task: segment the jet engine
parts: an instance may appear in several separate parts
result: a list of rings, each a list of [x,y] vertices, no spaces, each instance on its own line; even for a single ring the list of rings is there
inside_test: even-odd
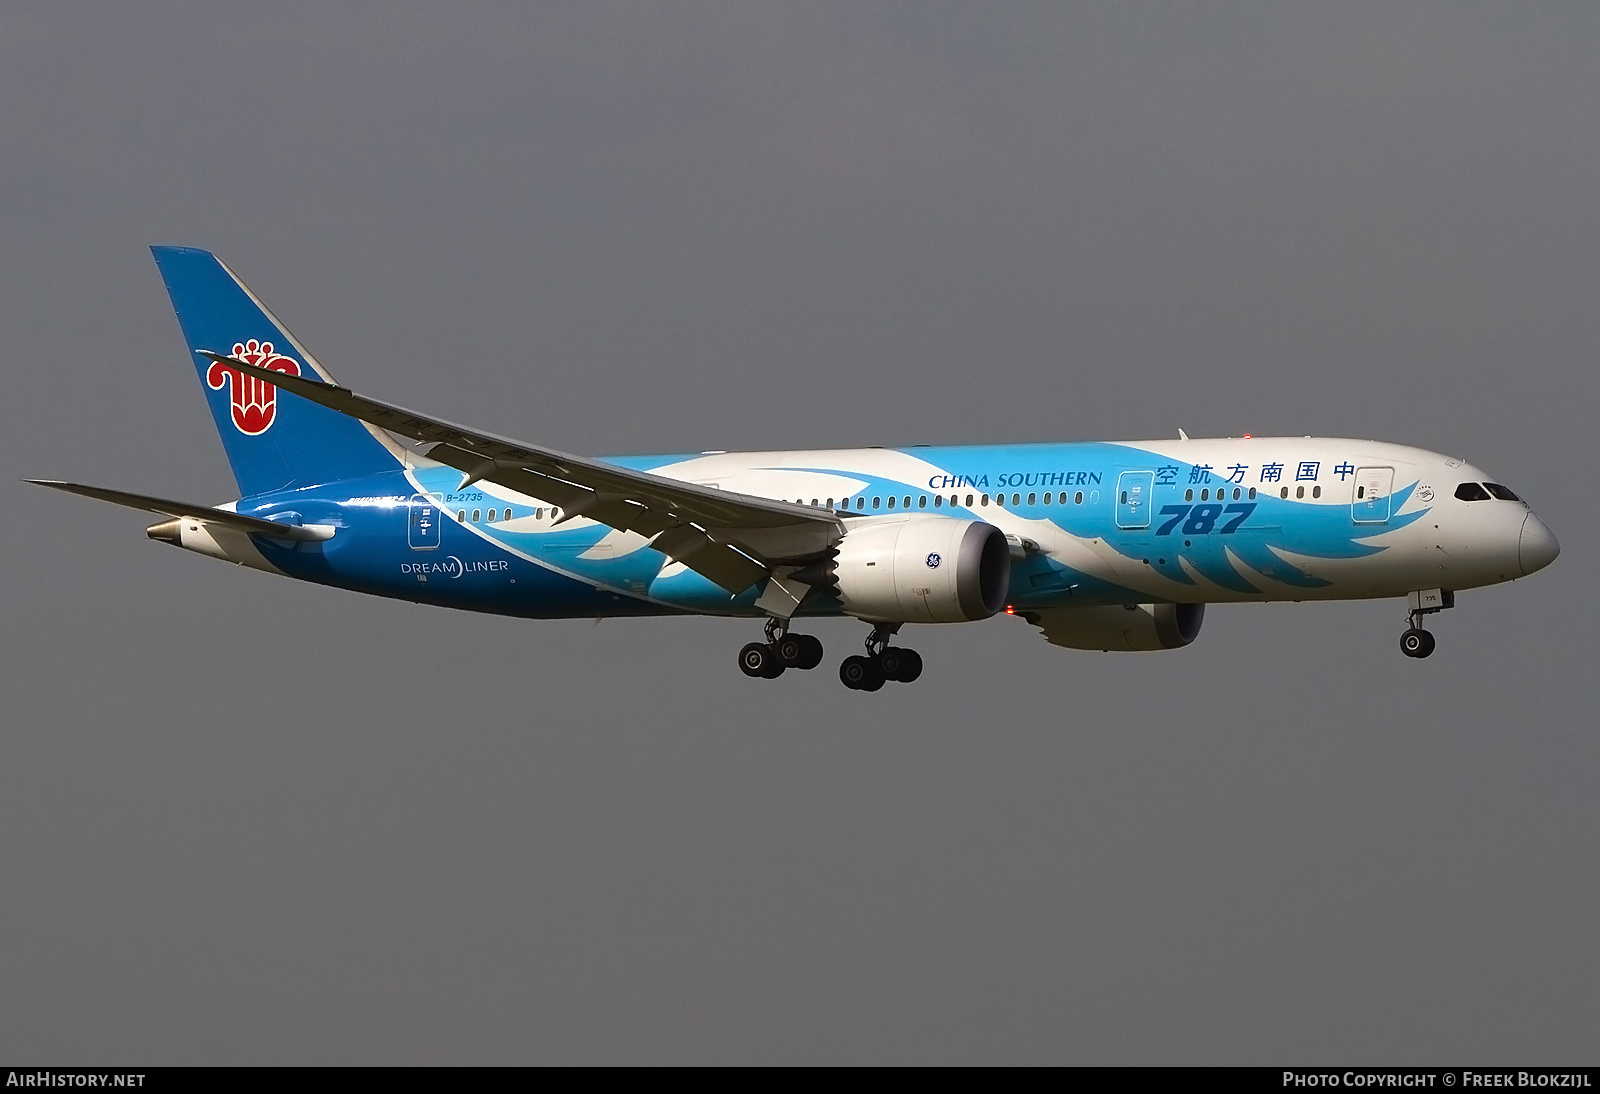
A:
[[[1010,581],[1011,557],[1006,537],[997,527],[983,522],[936,516],[915,516],[904,518],[852,522],[829,569],[845,611],[866,621],[928,623],[973,621],[991,617],[1005,606]]]
[[[1067,648],[1108,651],[1146,651],[1181,648],[1192,642],[1200,631],[1204,614],[1204,604],[1163,604],[1105,605],[1048,609],[1024,613],[1026,618],[1040,628],[1050,643]]]

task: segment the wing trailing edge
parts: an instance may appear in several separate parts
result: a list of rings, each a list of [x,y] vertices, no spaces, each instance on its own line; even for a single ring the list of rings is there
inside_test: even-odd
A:
[[[484,480],[561,507],[564,517],[583,517],[617,529],[650,537],[652,547],[736,595],[772,574],[777,564],[805,562],[828,550],[844,536],[844,521],[831,511],[694,484],[485,433],[375,400],[336,385],[273,371],[203,348],[203,356],[322,406],[407,438],[432,444],[427,458],[462,472],[464,484]]]

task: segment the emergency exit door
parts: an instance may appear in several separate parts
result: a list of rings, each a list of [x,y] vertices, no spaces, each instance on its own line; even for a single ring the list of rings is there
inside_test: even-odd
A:
[[[1383,524],[1389,521],[1394,470],[1388,467],[1364,467],[1358,469],[1354,478],[1354,495],[1352,501],[1352,517],[1354,522],[1360,524]]]
[[[1119,474],[1116,510],[1116,522],[1119,528],[1128,529],[1148,528],[1150,522],[1150,500],[1153,489],[1154,471],[1130,471]]]
[[[440,547],[441,537],[440,510],[432,499],[422,495],[414,495],[410,501],[408,524],[408,544],[413,550],[434,549]]]

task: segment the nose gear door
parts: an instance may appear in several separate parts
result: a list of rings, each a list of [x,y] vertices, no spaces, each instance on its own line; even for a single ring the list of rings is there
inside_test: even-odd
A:
[[[1357,470],[1354,479],[1354,493],[1352,501],[1352,520],[1359,524],[1383,524],[1389,522],[1394,469],[1387,467],[1362,467]]]

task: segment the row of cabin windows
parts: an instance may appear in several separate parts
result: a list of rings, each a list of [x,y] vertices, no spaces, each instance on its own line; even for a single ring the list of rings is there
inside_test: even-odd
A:
[[[913,496],[907,495],[901,497],[889,496],[885,507],[882,495],[870,498],[872,509],[910,509],[913,505]],[[808,504],[814,508],[826,508],[844,511],[852,509],[852,498],[843,498],[835,507],[835,499],[830,497],[824,501],[813,497]],[[970,493],[965,496],[964,506],[971,509],[976,504],[986,508],[991,502],[990,494],[975,495]],[[1043,495],[1043,504],[1049,505],[1058,497],[1060,504],[1068,504],[1068,493],[1063,491],[1058,496],[1049,491]],[[861,512],[867,508],[867,496],[854,497],[854,509]],[[918,495],[915,506],[920,509],[928,509],[930,498],[926,495]],[[933,495],[932,508],[942,508],[946,503],[944,495]],[[948,495],[948,506],[958,507],[963,504],[959,494]],[[1011,496],[1011,506],[1016,507],[1022,505],[1022,495],[1014,492]],[[1072,504],[1082,504],[1084,499],[1083,491],[1072,494]],[[1039,503],[1038,493],[1034,492],[1027,495],[1027,504],[1032,505]],[[1006,505],[1004,494],[996,494],[993,500],[995,505]],[[808,505],[804,498],[796,499],[796,505]]]
[[[1225,500],[1228,491],[1226,487],[1218,487],[1215,491],[1216,500]],[[1210,500],[1211,488],[1201,488],[1200,493],[1200,501]],[[1245,493],[1242,488],[1235,487],[1232,491],[1232,500],[1239,500]],[[1194,501],[1195,491],[1191,489],[1186,489],[1184,499],[1187,503]],[[1257,492],[1256,488],[1248,488],[1248,499],[1255,500]],[[1320,487],[1316,495],[1320,497]]]
[[[487,510],[487,522],[492,523],[498,520],[509,521],[513,519],[513,509],[505,508],[501,517],[499,510],[491,509]],[[471,521],[477,523],[483,520],[482,511],[474,508],[471,512]],[[543,519],[546,511],[544,507],[537,507],[531,512],[535,519]],[[457,520],[461,523],[467,523],[467,510],[459,510],[457,514]],[[559,511],[556,507],[550,507],[549,512],[551,517],[555,518]]]
[[[1455,497],[1468,501],[1488,500],[1491,495],[1502,500],[1518,501],[1517,496],[1499,484],[1462,483],[1456,490]],[[970,493],[965,496],[965,507],[986,507],[992,502],[988,493],[976,495]],[[912,508],[913,496],[906,495],[902,497],[888,496],[886,509]],[[1257,488],[1234,488],[1230,491],[1233,501],[1247,496],[1251,501],[1257,497]],[[1043,505],[1051,505],[1057,498],[1060,504],[1068,504],[1068,494],[1064,491],[1057,495],[1050,491],[1043,494]],[[835,508],[835,498],[811,498],[809,505],[814,508]],[[496,509],[488,510],[487,522],[512,519],[512,509],[506,508],[502,518]],[[867,502],[866,495],[854,497],[854,510],[865,511]],[[929,495],[918,495],[915,506],[921,510],[929,507]],[[852,509],[852,498],[841,498],[837,507],[841,512]],[[1217,487],[1215,493],[1216,500],[1225,500],[1230,492],[1227,487]],[[871,497],[871,509],[885,508],[883,496]],[[945,495],[933,495],[933,508],[942,508],[945,504]],[[962,505],[960,494],[951,494],[948,503],[952,508]],[[1080,505],[1084,500],[1083,491],[1072,493],[1071,504]],[[1023,505],[1021,493],[1012,493],[1011,506],[1016,507]],[[1211,500],[1212,488],[1201,488],[1200,501]],[[1030,492],[1027,496],[1027,505],[1039,504],[1038,493]],[[1295,498],[1302,499],[1307,495],[1304,485],[1295,487]],[[1005,494],[996,494],[993,500],[998,507],[1006,504]],[[472,523],[481,522],[481,510],[473,509],[471,515]],[[533,509],[534,519],[544,519],[545,507]],[[1321,499],[1322,487],[1312,486],[1312,499]],[[1185,491],[1185,502],[1194,502],[1195,492],[1192,488]],[[1280,487],[1280,499],[1289,498],[1289,486]],[[457,512],[457,522],[467,522],[466,510]],[[553,520],[560,514],[558,507],[550,507],[549,512]],[[807,505],[806,500],[796,498],[796,504]],[[1358,487],[1358,497],[1365,491]]]

